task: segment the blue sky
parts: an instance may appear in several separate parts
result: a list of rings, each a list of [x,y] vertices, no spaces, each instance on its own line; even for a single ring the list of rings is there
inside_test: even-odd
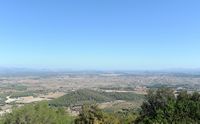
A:
[[[20,67],[43,68],[57,68],[80,69],[100,69],[123,70],[154,69],[183,68],[200,68],[200,1],[198,0],[2,0],[0,3],[0,67]]]

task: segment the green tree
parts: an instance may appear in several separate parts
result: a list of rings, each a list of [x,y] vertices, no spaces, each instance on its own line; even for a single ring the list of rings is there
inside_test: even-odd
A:
[[[181,91],[176,98],[172,90],[167,88],[161,88],[161,89],[150,91],[146,97],[146,100],[141,107],[141,112],[139,118],[134,122],[136,123],[155,124],[194,124],[200,123],[200,94],[196,92],[192,94],[188,94],[187,91]]]
[[[78,117],[75,121],[75,124],[101,124],[101,123],[103,124],[103,112],[96,106],[98,105],[83,105],[82,107],[82,111],[80,113]]]
[[[47,103],[46,102],[42,102],[35,105],[34,104],[26,105],[24,106],[13,110],[12,113],[7,114],[3,117],[2,124],[69,124],[73,123],[73,118],[68,115],[64,110],[65,109],[58,109],[49,107]]]

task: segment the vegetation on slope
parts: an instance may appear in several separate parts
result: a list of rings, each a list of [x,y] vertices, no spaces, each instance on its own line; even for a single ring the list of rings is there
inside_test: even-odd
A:
[[[24,91],[22,92],[17,92],[11,93],[10,98],[15,98],[24,97],[31,96],[35,97],[36,95],[37,94],[33,91]]]
[[[81,105],[85,103],[97,103],[108,102],[118,100],[125,100],[130,101],[139,100],[143,99],[143,95],[139,95],[134,93],[127,93],[109,92],[104,92],[91,90],[85,89],[81,89],[83,90],[77,90],[79,91],[72,92],[61,97],[52,101],[50,101],[50,105],[55,106],[65,106],[78,105],[76,104]]]
[[[0,124],[69,124],[73,123],[73,118],[66,113],[64,109],[60,108],[53,108],[49,107],[47,103],[43,102],[35,105],[34,104],[26,105],[24,106],[13,110],[12,112],[13,113],[7,114],[4,116],[3,116],[1,121]]]
[[[96,106],[98,105],[83,105],[82,110],[78,117],[75,120],[75,124],[129,124],[133,122],[133,120],[135,120],[137,116],[134,114],[130,112],[118,113],[108,113],[104,112],[100,109]]]

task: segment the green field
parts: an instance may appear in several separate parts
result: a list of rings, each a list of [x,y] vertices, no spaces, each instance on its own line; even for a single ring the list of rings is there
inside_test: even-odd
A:
[[[1,85],[0,83],[0,88],[5,89],[15,90],[19,91],[23,91],[27,90],[27,87],[21,84],[14,84],[6,83],[2,83]]]

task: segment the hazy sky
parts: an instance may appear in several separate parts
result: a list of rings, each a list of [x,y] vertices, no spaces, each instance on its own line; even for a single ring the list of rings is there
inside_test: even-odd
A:
[[[0,66],[36,67],[55,68],[84,69],[131,69],[154,69],[177,68],[200,68],[200,0],[0,0]]]

